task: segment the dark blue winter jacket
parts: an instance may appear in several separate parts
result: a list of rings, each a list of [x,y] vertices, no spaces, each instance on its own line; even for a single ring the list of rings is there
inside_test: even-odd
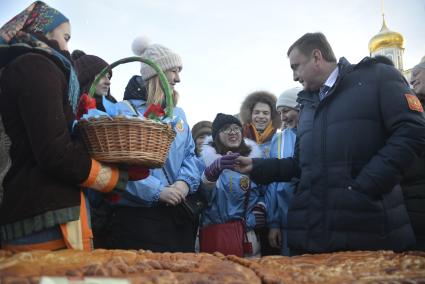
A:
[[[343,57],[338,64],[339,74],[336,82],[329,94],[323,101],[319,101],[317,93],[300,92],[298,100],[301,106],[296,153],[294,159],[269,160],[255,160],[251,178],[258,183],[267,183],[271,181],[286,181],[295,175],[300,175],[300,182],[288,213],[288,232],[289,246],[296,250],[313,253],[346,250],[373,250],[384,249],[403,250],[416,243],[403,200],[400,184],[403,172],[417,155],[421,155],[425,148],[425,120],[421,111],[415,107],[415,99],[401,73],[391,66],[376,63],[373,59],[366,58],[356,65],[351,65]]]

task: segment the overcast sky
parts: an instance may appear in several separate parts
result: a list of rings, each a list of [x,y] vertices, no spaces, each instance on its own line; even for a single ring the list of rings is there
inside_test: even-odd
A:
[[[304,33],[320,31],[324,33],[333,47],[337,57],[345,56],[352,64],[369,55],[368,42],[382,28],[381,0],[317,0],[313,1],[263,0],[209,0],[118,0],[45,0],[48,4],[59,10],[70,19],[72,28],[71,50],[78,49],[101,57],[110,63],[124,57],[132,56],[131,43],[136,36],[146,35],[155,43],[165,45],[180,55],[183,61],[180,84],[176,88],[182,96],[178,104],[185,110],[190,126],[200,120],[213,120],[217,112],[236,114],[245,96],[256,90],[268,90],[277,96],[283,91],[298,84],[292,80],[292,75],[286,53],[289,46]],[[405,40],[404,67],[408,69],[416,65],[425,54],[425,0],[388,0],[383,3],[386,20],[389,28],[402,34]],[[128,81],[132,75],[139,74],[140,65],[136,62],[115,67],[112,82],[112,94],[120,101]],[[0,0],[0,26],[33,2],[22,0]]]

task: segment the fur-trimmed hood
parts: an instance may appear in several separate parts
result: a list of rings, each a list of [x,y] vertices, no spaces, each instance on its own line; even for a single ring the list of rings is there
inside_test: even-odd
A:
[[[213,163],[216,159],[222,156],[222,155],[217,153],[216,149],[212,146],[213,141],[212,136],[207,136],[209,137],[206,137],[203,144],[202,144],[200,156],[204,162],[206,166],[208,166]],[[261,158],[263,153],[261,149],[257,144],[256,142],[247,138],[243,138],[246,144],[250,149],[251,147],[251,151],[248,157],[253,158]]]
[[[266,91],[258,91],[250,94],[246,97],[241,106],[240,110],[239,117],[243,125],[251,122],[251,114],[254,107],[256,103],[261,102],[266,103],[270,106],[271,110],[271,116],[272,124],[275,129],[279,129],[281,126],[281,120],[279,115],[276,110],[276,103],[277,99],[275,95]]]

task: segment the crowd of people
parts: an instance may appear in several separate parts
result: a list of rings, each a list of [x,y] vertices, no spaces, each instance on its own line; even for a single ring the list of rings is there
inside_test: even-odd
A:
[[[213,121],[200,121],[190,128],[184,110],[178,106],[179,94],[176,89],[183,65],[183,59],[170,48],[137,37],[131,46],[135,54],[156,63],[164,73],[172,91],[174,105],[172,126],[176,134],[162,168],[148,169],[136,166],[115,166],[97,161],[91,157],[74,128],[80,98],[89,91],[97,74],[109,65],[105,60],[77,49],[70,55],[67,44],[71,37],[69,20],[60,12],[38,0],[0,28],[0,239],[2,248],[14,251],[41,249],[54,250],[69,248],[89,251],[95,248],[120,249],[144,249],[156,252],[219,252],[246,257],[280,254],[285,256],[352,250],[425,250],[425,120],[423,109],[425,98],[425,60],[413,68],[410,82],[384,58],[367,57],[357,64],[351,64],[344,58],[337,60],[329,43],[323,33],[306,33],[291,45],[287,52],[294,79],[302,85],[285,91],[278,97],[266,91],[258,91],[247,95],[237,115],[218,112]],[[133,116],[143,117],[150,104],[166,107],[166,97],[158,75],[150,65],[141,62],[140,73],[130,78],[123,97]],[[110,93],[112,70],[99,80],[94,95],[97,110],[104,111],[117,101]]]

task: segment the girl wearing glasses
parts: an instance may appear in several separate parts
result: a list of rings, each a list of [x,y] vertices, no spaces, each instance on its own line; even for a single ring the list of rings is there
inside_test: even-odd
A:
[[[201,222],[203,227],[201,231],[201,251],[211,252],[218,251],[224,254],[235,253],[234,248],[227,247],[232,241],[220,239],[211,228],[223,231],[228,227],[217,227],[218,224],[224,225],[235,222],[243,222],[245,233],[244,242],[249,243],[250,249],[244,250],[243,257],[258,256],[260,252],[260,245],[253,229],[265,226],[265,207],[260,196],[260,187],[250,181],[249,177],[233,171],[234,160],[240,155],[258,158],[262,156],[262,151],[254,141],[242,137],[242,124],[235,116],[219,113],[212,124],[212,136],[206,138],[201,151],[201,156],[206,166],[202,177],[203,189],[208,201],[208,206],[202,214]],[[229,237],[237,234],[236,232]]]

